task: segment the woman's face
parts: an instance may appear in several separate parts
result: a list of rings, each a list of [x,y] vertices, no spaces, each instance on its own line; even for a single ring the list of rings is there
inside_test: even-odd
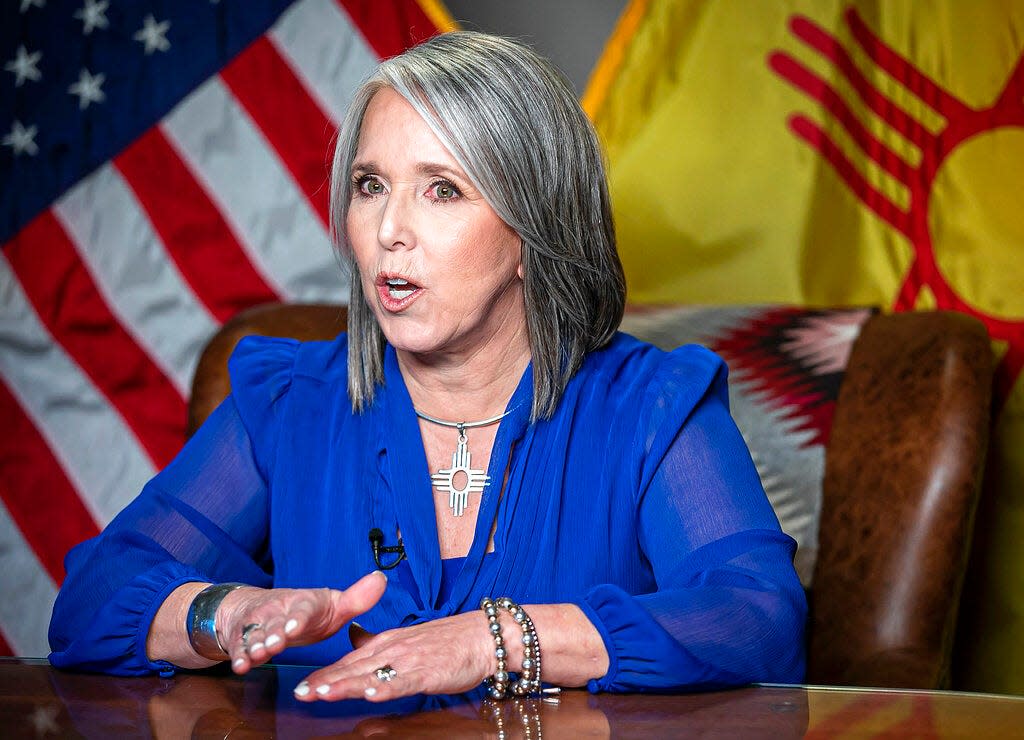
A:
[[[472,356],[481,351],[508,352],[508,343],[524,339],[525,316],[521,270],[521,239],[497,215],[409,102],[390,88],[383,88],[374,95],[365,113],[352,170],[352,194],[346,224],[348,238],[359,269],[364,294],[389,342],[399,350],[421,355],[454,354]]]

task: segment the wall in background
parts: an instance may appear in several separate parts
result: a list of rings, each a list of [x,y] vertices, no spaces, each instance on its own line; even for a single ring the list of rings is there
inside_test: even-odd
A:
[[[517,37],[529,43],[555,63],[568,77],[581,95],[585,87],[590,73],[627,0],[519,0],[513,3],[502,0],[445,0],[445,4],[451,14],[465,29],[478,30]]]

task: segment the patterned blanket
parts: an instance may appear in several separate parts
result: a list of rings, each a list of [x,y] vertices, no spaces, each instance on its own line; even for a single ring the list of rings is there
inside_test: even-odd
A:
[[[626,313],[621,330],[666,349],[689,343],[699,343],[717,352],[728,364],[731,411],[746,441],[768,496],[784,530],[798,542],[795,565],[805,587],[810,587],[815,562],[825,456],[834,409],[850,352],[864,322],[873,314],[872,309],[813,309],[785,306],[729,306],[649,309]]]

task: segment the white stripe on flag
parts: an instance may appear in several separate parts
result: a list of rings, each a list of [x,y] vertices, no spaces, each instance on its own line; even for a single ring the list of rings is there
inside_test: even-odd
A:
[[[6,258],[0,255],[0,374],[50,447],[87,508],[100,526],[104,525],[132,500],[156,471],[123,419],[78,367],[56,343],[32,308]]]
[[[55,585],[22,536],[1,499],[0,501],[0,573],[3,573],[4,593],[0,601],[0,627],[15,655],[25,657],[45,657],[49,652],[47,637],[48,626],[57,590]]]
[[[327,114],[339,125],[342,120],[351,97],[364,77],[374,69],[378,59],[361,34],[335,0],[302,0],[290,8],[281,18],[268,35],[305,83],[309,92]]]
[[[347,280],[342,274],[333,253],[328,235],[295,182],[265,139],[219,78],[213,77],[188,96],[161,124],[169,140],[220,209],[258,270],[268,283],[288,301],[340,301],[347,292]]]
[[[83,180],[58,200],[52,209],[69,234],[107,304],[123,326],[171,381],[183,398],[188,398],[194,369],[203,346],[219,326],[182,277],[137,199],[119,172],[109,162]]]

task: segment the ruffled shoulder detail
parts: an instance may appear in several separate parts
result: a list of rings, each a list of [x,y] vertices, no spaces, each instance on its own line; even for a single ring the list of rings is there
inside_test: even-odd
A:
[[[717,354],[701,345],[689,344],[667,351],[620,332],[606,348],[590,355],[584,367],[584,372],[595,372],[608,378],[616,388],[629,393],[656,399],[671,396],[677,404],[695,406],[720,374],[723,381],[727,373],[727,366]]]
[[[251,389],[263,394],[270,394],[275,401],[287,388],[291,381],[291,377],[300,343],[295,339],[258,336],[246,336],[240,340],[228,361],[228,368],[234,394],[243,389]]]
[[[275,445],[281,418],[281,403],[291,388],[298,351],[301,345],[297,340],[257,336],[247,336],[239,342],[228,362],[228,368],[233,398],[239,415],[251,441],[256,461],[266,479],[267,465]]]
[[[636,429],[633,449],[640,453],[637,457],[642,463],[640,491],[644,488],[681,431],[699,406],[709,400],[722,403],[728,409],[727,375],[728,369],[725,363],[717,354],[700,345],[688,344],[670,351],[665,351],[620,332],[605,351],[605,357],[600,360],[599,372],[609,376],[618,396],[635,400],[629,407],[630,417],[635,419]]]
[[[715,353],[700,345],[690,344],[662,354],[657,367],[643,391],[645,415],[643,448],[649,456],[659,462],[695,409],[709,397],[716,397],[728,407],[727,378],[728,369],[724,361]]]

